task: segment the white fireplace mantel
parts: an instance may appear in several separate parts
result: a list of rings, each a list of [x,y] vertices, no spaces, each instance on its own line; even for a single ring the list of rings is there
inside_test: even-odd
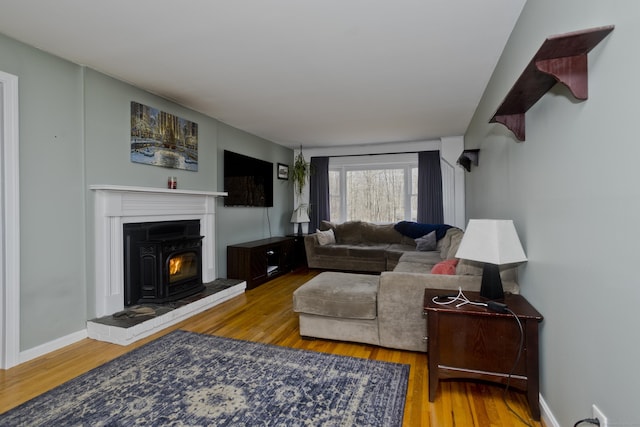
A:
[[[215,232],[215,198],[228,195],[224,192],[214,192],[174,189],[119,186],[113,185],[92,185],[88,187],[95,192],[95,287],[96,315],[100,317],[124,310],[124,265],[123,224],[173,220],[200,220],[202,239],[202,266],[203,282],[207,283],[216,279]]]

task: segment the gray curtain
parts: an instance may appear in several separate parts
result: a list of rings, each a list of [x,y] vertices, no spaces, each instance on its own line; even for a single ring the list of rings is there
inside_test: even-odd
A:
[[[418,169],[418,190],[417,221],[421,223],[436,224],[442,224],[444,220],[443,207],[442,179],[440,161],[440,151],[426,151],[417,153],[419,162]]]
[[[319,227],[322,220],[328,220],[330,215],[329,194],[329,157],[311,157],[310,161],[311,167],[311,172],[309,180],[310,194],[310,214],[309,233],[313,233]]]

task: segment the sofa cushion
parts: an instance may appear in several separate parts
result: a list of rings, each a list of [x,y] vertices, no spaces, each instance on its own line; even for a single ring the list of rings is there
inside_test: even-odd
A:
[[[348,256],[359,258],[371,258],[386,259],[386,250],[389,245],[387,244],[381,244],[377,245],[369,244],[370,245],[363,244],[358,245],[345,245],[348,249]]]
[[[449,248],[449,250],[445,259],[451,259],[455,258],[457,252],[460,244],[463,238],[464,234],[461,230],[457,229],[457,232],[452,233]]]
[[[315,249],[315,254],[322,255],[338,257],[347,257],[349,254],[349,249],[347,245],[328,244],[330,245],[318,246]]]
[[[336,238],[337,243],[342,244],[355,244],[362,243],[362,221],[349,221],[341,224],[336,224],[334,230]]]
[[[483,269],[483,263],[464,259],[461,259],[456,268],[456,274],[461,275],[474,275],[478,276],[482,275]]]
[[[413,251],[411,252],[406,252],[400,257],[400,262],[409,262],[418,263],[423,265],[423,272],[428,273],[433,266],[442,260],[442,259],[437,251]]]
[[[440,256],[442,260],[448,259],[451,248],[452,242],[452,238],[460,236],[454,251],[453,250],[454,256],[457,251],[459,244],[464,233],[461,229],[453,227],[447,230],[444,237],[439,241]]]
[[[299,312],[323,316],[353,319],[375,319],[377,315],[377,290],[380,276],[374,275],[334,272],[323,272],[298,288],[293,294],[293,308],[295,312]]]
[[[361,226],[362,240],[365,243],[399,243],[402,241],[403,235],[394,229],[394,223],[386,224],[376,224],[365,222],[363,222]]]
[[[393,272],[400,273],[418,273],[422,274],[429,273],[433,265],[427,265],[423,263],[417,262],[404,261],[400,260],[393,269]]]

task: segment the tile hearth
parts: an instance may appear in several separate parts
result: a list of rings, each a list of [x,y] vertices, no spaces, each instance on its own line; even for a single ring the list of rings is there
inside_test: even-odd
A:
[[[246,287],[246,281],[231,279],[217,279],[212,282],[206,283],[203,291],[194,295],[175,301],[163,304],[142,304],[128,307],[121,311],[113,314],[90,320],[86,323],[89,338],[121,345],[127,345],[150,335],[243,293]]]

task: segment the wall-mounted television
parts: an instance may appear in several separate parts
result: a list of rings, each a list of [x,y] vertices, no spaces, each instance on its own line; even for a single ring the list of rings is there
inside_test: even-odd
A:
[[[242,206],[273,207],[273,163],[240,154],[226,150],[224,150],[224,191],[228,193],[228,196],[224,198],[224,206]]]

